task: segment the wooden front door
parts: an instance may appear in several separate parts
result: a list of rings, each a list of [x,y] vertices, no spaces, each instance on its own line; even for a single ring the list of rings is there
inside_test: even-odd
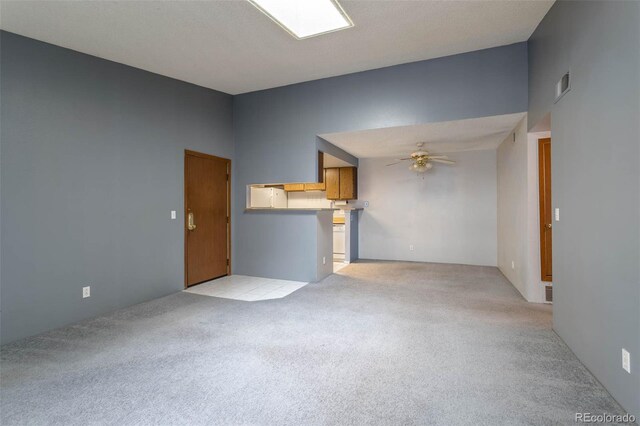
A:
[[[191,151],[185,151],[185,287],[230,274],[230,160]]]
[[[538,156],[539,154],[539,194],[540,216],[540,236],[541,258],[541,277],[542,281],[552,282],[552,211],[551,176],[551,138],[539,139]]]

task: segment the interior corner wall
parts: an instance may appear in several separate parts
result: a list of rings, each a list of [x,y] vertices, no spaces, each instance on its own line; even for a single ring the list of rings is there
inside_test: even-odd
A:
[[[183,288],[183,174],[184,148],[229,158],[233,157],[232,96],[9,33],[0,31],[1,171],[1,336],[4,343],[178,291]],[[82,286],[91,286],[91,298],[82,299]],[[170,220],[170,210],[177,210],[177,220]]]
[[[437,164],[422,176],[411,173],[405,163],[387,167],[393,158],[360,159],[358,196],[370,204],[362,213],[359,225],[359,258],[496,266],[497,240],[497,218],[496,149],[490,149],[446,154],[457,163],[452,165]]]
[[[553,241],[554,329],[584,364],[628,412],[640,417],[640,233],[640,77],[640,2],[578,1],[559,1],[554,4],[529,41],[529,122],[532,126],[549,112],[551,113],[553,206],[560,210],[560,222],[554,222]],[[571,90],[554,104],[555,84],[567,70],[571,72]],[[621,367],[621,348],[631,352],[631,375]]]
[[[498,267],[525,299],[529,300],[529,270],[530,266],[528,261],[529,247],[529,237],[527,229],[528,213],[527,206],[528,198],[526,189],[528,185],[527,164],[527,120],[523,119],[514,130],[515,140],[511,134],[501,143],[497,150],[497,190],[498,230],[497,234],[498,244]]]
[[[544,303],[544,286],[540,278],[539,214],[538,187],[537,139],[527,133],[527,118],[525,118],[514,128],[515,142],[511,133],[497,148],[497,189],[498,212],[498,267],[501,271],[528,302]]]
[[[427,123],[506,114],[527,111],[527,51],[526,42],[511,45],[346,75],[234,96],[235,165],[234,170],[234,273],[250,274],[312,282],[316,276],[317,219],[305,213],[280,215],[245,212],[245,186],[252,183],[314,181],[316,177],[317,134]]]

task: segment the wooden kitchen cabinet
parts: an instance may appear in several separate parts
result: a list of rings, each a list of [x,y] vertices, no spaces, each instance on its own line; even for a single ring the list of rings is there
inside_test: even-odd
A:
[[[340,200],[340,177],[339,168],[326,168],[325,171],[325,175],[326,195],[327,199],[332,200]]]
[[[283,187],[286,192],[292,192],[313,191],[325,191],[325,185],[324,181],[319,183],[289,183],[283,184]]]
[[[327,188],[324,182],[320,182],[318,183],[305,183],[304,186],[304,191],[323,191]]]
[[[357,168],[353,167],[343,167],[339,169],[340,171],[340,200],[350,200],[357,199]]]
[[[304,191],[305,189],[305,184],[303,183],[286,183],[288,184],[284,184],[284,190],[288,192],[297,192]]]
[[[336,200],[350,200],[357,199],[357,167],[341,167],[339,168],[329,168],[325,169],[325,175],[326,193],[327,199]]]

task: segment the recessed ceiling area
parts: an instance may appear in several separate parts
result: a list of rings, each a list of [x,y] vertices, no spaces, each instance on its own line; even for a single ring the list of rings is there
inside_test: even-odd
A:
[[[478,150],[495,149],[504,141],[527,113],[516,113],[495,116],[426,124],[375,129],[359,131],[324,134],[319,136],[354,156],[358,158],[398,158],[405,157],[416,149],[416,143],[424,142],[423,148],[432,153],[447,153]]]
[[[348,30],[330,33],[304,40],[297,40],[245,0],[214,1],[11,1],[1,0],[0,5],[0,29],[231,94],[236,94],[377,68],[526,41],[552,5],[554,0],[522,1],[340,1],[341,5],[355,25]]]

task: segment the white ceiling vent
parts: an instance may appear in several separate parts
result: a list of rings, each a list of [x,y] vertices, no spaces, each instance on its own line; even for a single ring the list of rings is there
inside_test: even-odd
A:
[[[566,72],[556,84],[555,97],[554,103],[559,101],[561,97],[565,95],[571,89],[570,78],[570,72]]]

